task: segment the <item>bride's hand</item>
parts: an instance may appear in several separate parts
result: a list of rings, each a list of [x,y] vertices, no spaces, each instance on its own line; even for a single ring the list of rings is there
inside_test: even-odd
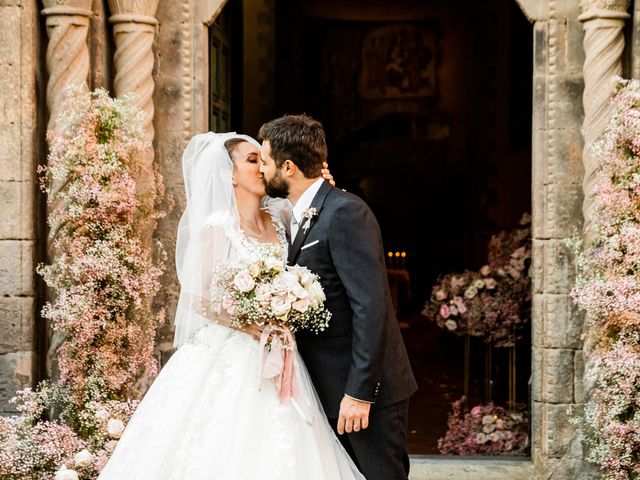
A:
[[[251,325],[250,326],[242,327],[244,328],[242,330],[246,333],[250,335],[255,339],[259,341],[261,337],[264,327],[256,325]]]
[[[331,183],[331,185],[335,187],[336,184],[334,179],[328,167],[328,163],[327,162],[323,162],[323,168],[321,169],[321,173],[323,178]]]

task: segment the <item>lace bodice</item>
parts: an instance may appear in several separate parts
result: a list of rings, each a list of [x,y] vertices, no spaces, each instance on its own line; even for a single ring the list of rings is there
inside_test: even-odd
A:
[[[285,227],[278,217],[265,208],[264,211],[267,211],[271,217],[274,226],[277,232],[279,243],[275,243],[261,242],[247,235],[238,227],[229,223],[224,225],[226,231],[236,252],[234,260],[251,261],[262,259],[269,257],[276,257],[286,261],[288,249],[288,244]]]
[[[288,251],[288,244],[285,227],[278,217],[265,207],[263,210],[269,213],[277,233],[279,243],[262,242],[245,234],[238,226],[231,216],[227,214],[217,214],[209,219],[208,223],[213,226],[224,229],[224,235],[229,242],[231,250],[225,262],[217,265],[213,272],[213,277],[222,274],[229,265],[233,268],[237,265],[248,265],[258,261],[273,258],[280,259],[285,265]],[[190,337],[186,343],[193,345],[208,346],[215,344],[215,339],[218,334],[216,327],[224,325],[229,321],[225,318],[221,321],[208,315],[202,315],[202,328],[197,329]],[[223,328],[223,335],[234,335],[239,332],[243,337],[251,338],[245,334],[233,329]],[[217,297],[217,292],[212,296]],[[196,308],[202,308],[200,304]]]

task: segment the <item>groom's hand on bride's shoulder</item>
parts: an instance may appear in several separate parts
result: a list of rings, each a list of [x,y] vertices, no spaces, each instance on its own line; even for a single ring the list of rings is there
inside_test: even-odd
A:
[[[341,401],[337,429],[339,434],[358,432],[362,429],[367,429],[369,422],[369,415],[371,404],[367,402],[361,401],[345,395]]]

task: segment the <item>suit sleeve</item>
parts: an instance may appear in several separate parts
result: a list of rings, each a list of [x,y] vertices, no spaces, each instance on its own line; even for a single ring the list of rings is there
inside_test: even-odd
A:
[[[329,239],[331,256],[338,275],[346,291],[353,313],[353,336],[351,365],[344,393],[353,398],[374,403],[381,378],[385,340],[384,335],[386,318],[388,310],[386,294],[388,287],[384,256],[379,226],[372,212],[364,203],[351,200],[345,202],[337,208],[332,219]]]

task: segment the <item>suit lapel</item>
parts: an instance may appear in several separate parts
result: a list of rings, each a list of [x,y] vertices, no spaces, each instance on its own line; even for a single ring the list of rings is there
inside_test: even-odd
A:
[[[307,227],[308,228],[302,228],[306,225],[306,220],[301,223],[299,227],[295,238],[289,247],[288,256],[288,264],[293,265],[295,262],[306,237],[319,216],[325,199],[329,191],[333,188],[329,182],[325,181],[321,186],[311,203],[309,208],[316,208],[317,214],[311,218]]]

